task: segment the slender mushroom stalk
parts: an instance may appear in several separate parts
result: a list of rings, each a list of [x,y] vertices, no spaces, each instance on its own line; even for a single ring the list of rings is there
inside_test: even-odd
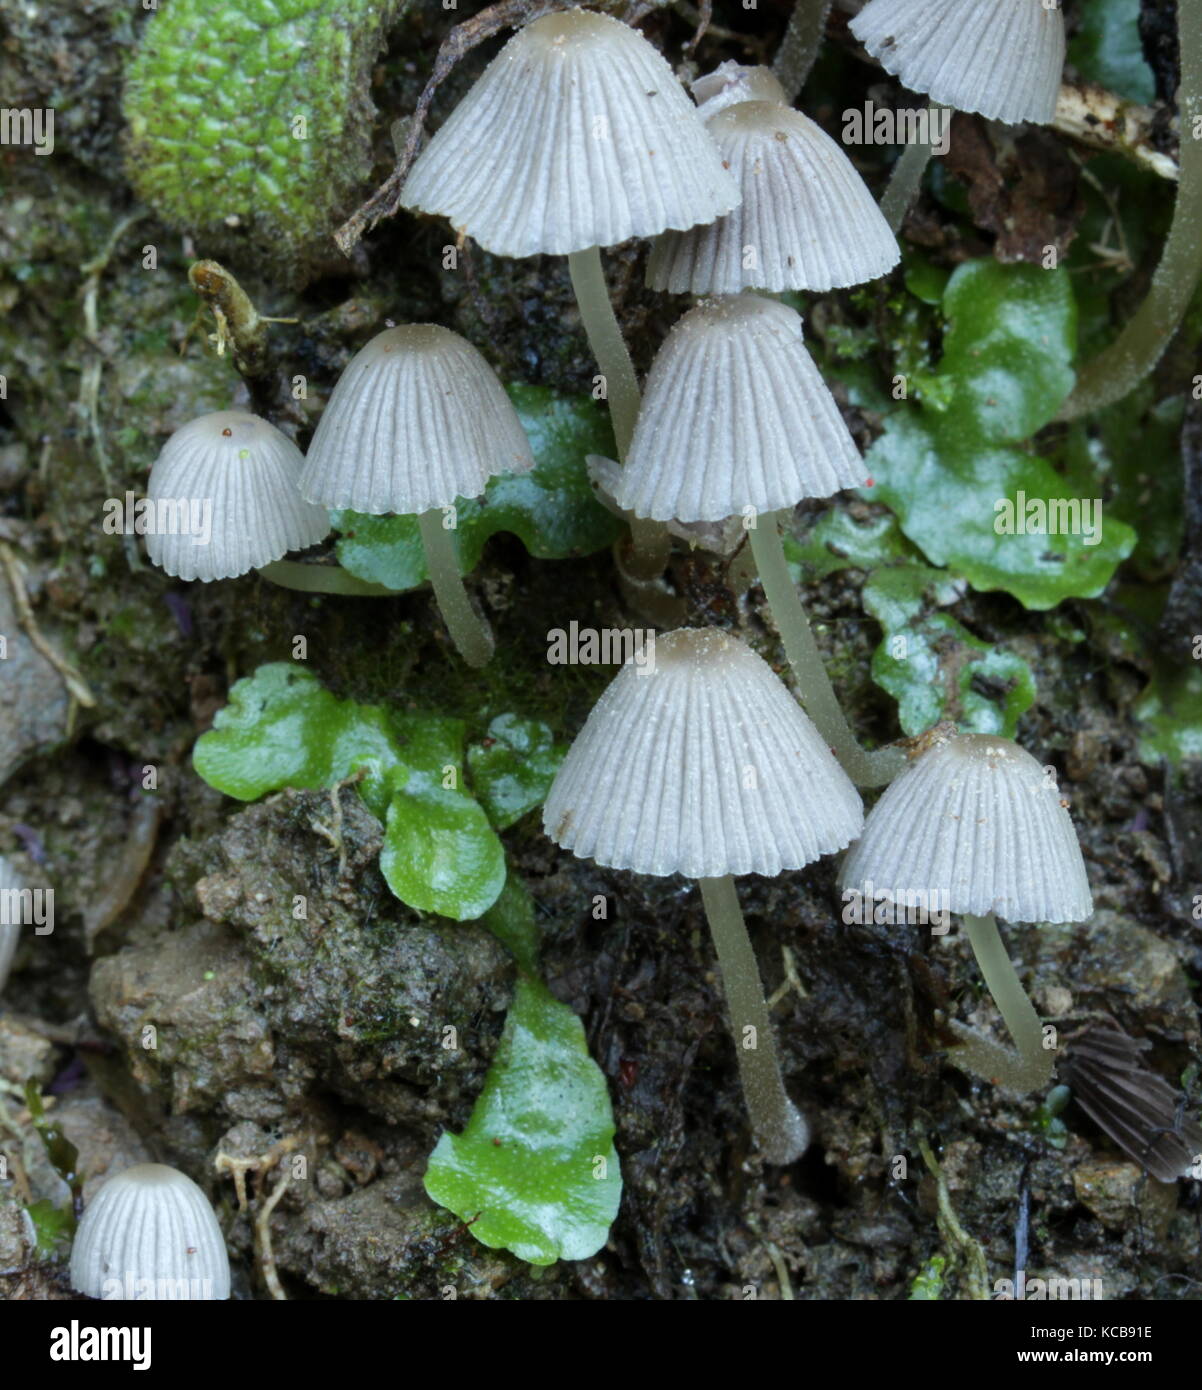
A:
[[[1052,1079],[1054,1054],[1043,1046],[1043,1027],[1037,1012],[1027,996],[1006,950],[993,914],[981,916],[965,914],[963,918],[967,936],[987,987],[1017,1047],[1017,1054],[983,1037],[973,1029],[954,1021],[950,1025],[962,1044],[949,1052],[949,1060],[983,1079],[1016,1091],[1027,1093],[1041,1089]]]
[[[594,246],[568,255],[570,276],[585,332],[604,383],[619,461],[624,463],[628,454],[640,407],[640,391],[631,359],[609,297],[603,273],[599,247]],[[635,583],[656,579],[664,572],[671,550],[671,538],[661,525],[634,517],[631,521],[631,555],[627,568]]]
[[[796,588],[789,573],[781,537],[782,514],[772,513],[759,517],[748,533],[763,590],[797,683],[800,701],[850,778],[858,787],[886,786],[905,766],[905,753],[892,746],[869,752],[860,747],[836,696]]]
[[[718,958],[736,1049],[743,1091],[756,1139],[768,1163],[790,1164],[807,1149],[809,1138],[807,1125],[785,1091],[767,1005],[764,999],[756,958],[744,923],[733,878],[700,879],[701,895]]]
[[[640,406],[640,393],[632,362],[609,298],[602,267],[599,247],[593,246],[568,255],[570,276],[584,328],[605,387],[619,458],[623,462],[628,452]]]
[[[435,508],[421,513],[418,519],[421,539],[432,586],[442,616],[453,642],[468,665],[478,668],[486,665],[493,655],[495,644],[489,625],[474,609],[464,585],[450,531],[444,525],[444,516],[441,509]]]
[[[1179,122],[1181,132],[1179,181],[1172,220],[1161,258],[1146,297],[1114,342],[1081,368],[1076,386],[1057,416],[1064,421],[1097,411],[1127,395],[1160,360],[1183,317],[1202,274],[1202,140],[1199,136],[1199,124],[1202,120],[1202,4],[1195,0],[1179,0],[1177,8],[1180,53]]]
[[[795,0],[795,4],[773,65],[773,72],[781,84],[788,102],[792,102],[801,91],[818,55],[825,33],[826,24],[832,5],[832,0]]]
[[[881,211],[892,232],[897,233],[917,198],[926,171],[934,152],[933,144],[920,142],[906,145],[896,163],[880,203]],[[933,101],[928,108],[933,123],[936,114],[946,109]]]

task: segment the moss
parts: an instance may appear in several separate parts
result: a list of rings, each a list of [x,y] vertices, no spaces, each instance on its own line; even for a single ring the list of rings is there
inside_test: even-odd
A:
[[[168,223],[212,240],[217,247],[244,238],[284,278],[303,281],[314,261],[329,251],[325,240],[370,171],[371,129],[375,110],[368,94],[370,74],[387,26],[400,11],[405,0],[371,0],[260,0],[212,5],[200,0],[174,0],[150,19],[128,73],[123,110],[129,127],[127,167],[134,188]]]

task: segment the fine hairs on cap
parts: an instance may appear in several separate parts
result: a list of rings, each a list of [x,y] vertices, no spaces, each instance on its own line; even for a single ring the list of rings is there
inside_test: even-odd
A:
[[[839,145],[807,116],[779,102],[756,100],[725,106],[706,124],[741,191],[739,207],[710,225],[665,234],[656,240],[649,260],[646,283],[653,289],[675,293],[730,294],[749,288],[777,291],[805,289],[819,291],[859,284],[885,274],[900,261],[899,244],[865,183]]]
[[[704,302],[686,313],[671,331],[652,364],[629,455],[617,483],[616,504],[639,517],[686,522],[717,521],[752,508],[767,513],[865,483],[864,465],[831,393],[805,347],[800,315],[779,302],[748,294]]]
[[[303,459],[295,445],[266,420],[241,410],[210,413],[185,424],[168,439],[153,466],[146,493],[157,514],[174,506],[185,524],[170,535],[156,523],[146,534],[146,545],[151,561],[176,578],[206,582],[236,577],[321,541],[330,531],[327,512],[304,501],[297,486]],[[192,523],[206,511],[209,517],[207,541],[197,535]]]
[[[443,215],[490,252],[510,257],[569,253],[709,221],[733,208],[739,193],[695,109],[663,57],[636,30],[608,16],[576,8],[537,19],[512,37],[417,159],[402,189],[401,202],[410,209]]]
[[[861,798],[795,699],[763,660],[734,635],[717,629],[681,629],[656,638],[654,667],[625,666],[602,695],[559,769],[544,807],[544,828],[551,839],[577,856],[608,866],[648,874],[708,878],[754,873],[770,876],[804,865],[847,844],[862,828]]]
[[[1015,922],[1064,922],[1085,920],[1092,914],[1092,898],[1077,836],[1054,779],[1036,759],[1011,740],[987,734],[954,734],[938,739],[893,781],[869,814],[863,834],[846,857],[840,877],[846,889],[872,884],[876,890],[919,890],[946,895],[947,910],[981,916],[992,913]]]
[[[928,94],[934,101],[1011,125],[1023,122],[1049,124],[1054,118],[1066,52],[1064,21],[1059,5],[1049,8],[1040,0],[871,0],[849,23],[852,33],[876,59],[908,89]]]
[[[416,514],[482,495],[490,478],[502,473],[524,473],[535,463],[518,415],[488,362],[469,342],[447,329],[427,323],[391,327],[372,338],[351,360],[331,394],[308,451],[301,482],[303,496],[328,508],[349,508],[368,514]]]

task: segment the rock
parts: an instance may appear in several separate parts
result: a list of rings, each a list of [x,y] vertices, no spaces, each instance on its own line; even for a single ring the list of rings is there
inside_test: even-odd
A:
[[[65,734],[68,695],[59,672],[34,647],[19,622],[11,591],[5,577],[0,573],[0,634],[4,639],[0,696],[0,784],[33,755],[60,742]]]
[[[32,1220],[24,1209],[0,1190],[0,1275],[10,1275],[20,1273],[31,1260],[36,1250],[36,1230]]]
[[[1110,1160],[1093,1160],[1076,1166],[1072,1174],[1074,1189],[1079,1200],[1110,1230],[1127,1231],[1137,1213],[1151,1239],[1162,1240],[1176,1209],[1176,1186],[1145,1177],[1140,1167],[1133,1163]]]
[[[13,1013],[0,1013],[0,1076],[23,1089],[27,1080],[33,1079],[43,1086],[53,1078],[57,1065],[56,1045],[30,1027]]]

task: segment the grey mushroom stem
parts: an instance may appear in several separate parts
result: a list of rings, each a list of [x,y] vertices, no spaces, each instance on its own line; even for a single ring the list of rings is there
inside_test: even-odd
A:
[[[442,616],[453,642],[467,664],[476,668],[482,667],[491,659],[494,649],[494,640],[488,624],[475,610],[464,585],[450,530],[443,525],[444,515],[440,507],[419,514],[419,530],[432,586]]]
[[[1026,994],[1007,952],[993,914],[981,917],[966,914],[963,919],[967,935],[985,982],[1017,1047],[1017,1054],[985,1038],[966,1026],[953,1021],[951,1026],[962,1045],[950,1051],[949,1058],[958,1066],[981,1078],[1017,1092],[1028,1093],[1044,1088],[1052,1078],[1053,1052],[1044,1047],[1042,1022]]]
[[[926,169],[934,153],[933,147],[928,143],[913,143],[905,146],[893,169],[889,182],[880,201],[880,209],[892,232],[898,233],[907,214],[917,198]],[[932,118],[943,109],[938,103],[931,102],[929,108]]]
[[[1172,221],[1160,261],[1145,299],[1112,344],[1079,369],[1077,384],[1056,418],[1067,421],[1097,411],[1127,395],[1162,357],[1183,317],[1202,274],[1202,144],[1197,127],[1202,118],[1202,1],[1179,0],[1177,11],[1180,57],[1180,175]]]
[[[773,72],[783,88],[789,103],[794,102],[801,91],[818,55],[825,34],[826,24],[832,5],[832,0],[796,0],[790,19],[773,64]]]
[[[784,1089],[770,1018],[755,957],[742,915],[733,878],[727,877],[700,880],[701,894],[719,962],[735,1045],[743,1090],[755,1137],[767,1162],[785,1165],[800,1157],[809,1144],[808,1127]]]
[[[749,532],[751,547],[765,595],[797,682],[802,705],[848,775],[858,787],[885,786],[906,765],[903,751],[891,746],[869,752],[861,748],[842,710],[828,676],[801,601],[788,570],[781,538],[781,513],[762,514]]]
[[[598,246],[568,255],[569,271],[582,322],[605,388],[619,461],[625,463],[641,405],[640,391],[632,362],[609,298]],[[655,580],[662,574],[670,554],[671,540],[664,526],[650,520],[635,519],[631,521],[632,554],[628,568],[636,580]]]

